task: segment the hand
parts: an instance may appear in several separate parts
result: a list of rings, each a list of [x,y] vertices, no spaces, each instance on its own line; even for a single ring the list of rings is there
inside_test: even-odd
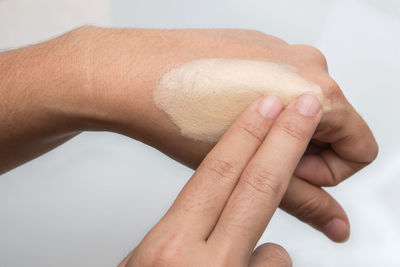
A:
[[[281,208],[324,233],[334,241],[345,241],[349,234],[349,223],[345,213],[338,203],[319,187],[336,185],[368,164],[377,156],[377,145],[373,135],[364,121],[347,101],[338,86],[328,73],[326,61],[322,53],[313,47],[301,45],[290,45],[278,38],[254,31],[240,30],[151,30],[84,28],[77,31],[90,40],[86,57],[90,59],[90,72],[86,77],[93,77],[89,80],[91,96],[87,103],[91,103],[96,123],[92,124],[93,129],[110,130],[133,137],[154,147],[195,169],[214,144],[192,140],[182,136],[177,128],[164,113],[156,108],[153,102],[153,92],[161,75],[172,66],[202,58],[237,58],[270,60],[293,65],[298,69],[300,75],[316,83],[322,88],[324,96],[331,104],[330,109],[323,114],[322,120],[313,137],[312,142],[296,170],[295,175],[281,204]],[[288,130],[296,136],[298,129],[288,126]]]
[[[254,31],[238,30],[155,30],[133,29],[107,29],[95,27],[83,27],[46,42],[16,50],[0,53],[0,94],[2,98],[0,119],[2,130],[0,134],[0,174],[46,152],[85,130],[105,130],[117,132],[139,140],[156,148],[190,167],[196,168],[215,144],[185,138],[165,114],[153,104],[153,91],[160,76],[172,66],[189,61],[209,57],[271,60],[294,65],[302,76],[320,85],[326,98],[332,105],[324,114],[322,120],[305,155],[300,162],[281,204],[281,208],[324,233],[334,241],[344,241],[349,235],[349,224],[345,213],[338,203],[319,186],[335,185],[372,161],[377,153],[377,145],[367,125],[346,100],[335,82],[328,76],[325,58],[318,50],[308,46],[290,45],[280,39]],[[288,126],[287,130],[297,134],[297,129]]]
[[[230,128],[203,161],[177,198],[173,205],[161,220],[147,235],[135,250],[121,263],[119,267],[144,266],[291,266],[291,259],[282,247],[272,244],[263,244],[253,254],[253,250],[285,193],[293,173],[311,138],[323,114],[318,100],[314,96],[304,95],[292,102],[282,111],[283,105],[277,96],[268,96],[256,101],[248,107]],[[288,126],[298,129],[296,136],[286,130]]]

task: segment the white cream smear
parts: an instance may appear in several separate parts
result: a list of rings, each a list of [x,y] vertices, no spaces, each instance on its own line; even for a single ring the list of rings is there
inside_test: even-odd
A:
[[[273,94],[279,96],[285,104],[301,94],[307,93],[315,95],[323,104],[323,96],[321,88],[316,84],[303,78],[296,72],[296,68],[290,65],[280,64],[267,61],[223,59],[203,59],[189,62],[172,69],[163,76],[154,92],[154,100],[157,107],[167,113],[170,118],[180,129],[182,136],[202,141],[215,142],[221,137],[242,111],[252,102],[263,95]]]

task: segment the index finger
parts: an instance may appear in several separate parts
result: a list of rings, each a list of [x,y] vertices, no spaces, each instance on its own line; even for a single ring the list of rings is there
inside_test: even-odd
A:
[[[271,95],[259,99],[246,108],[203,161],[162,220],[161,222],[175,228],[171,231],[177,231],[185,233],[185,238],[188,238],[205,241],[213,229],[243,170],[255,153],[269,130],[275,117],[277,117],[283,108],[283,104],[279,97]]]
[[[261,236],[284,194],[295,169],[309,142],[322,115],[321,107],[317,99],[310,95],[303,95],[293,102],[291,102],[275,121],[264,141],[243,172],[222,213],[216,225],[207,242],[224,251],[232,251],[234,255],[242,259],[250,256],[242,253],[250,253]]]

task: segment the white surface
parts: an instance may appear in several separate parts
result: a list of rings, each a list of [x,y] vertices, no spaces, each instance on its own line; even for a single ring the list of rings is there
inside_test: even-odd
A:
[[[400,2],[396,0],[278,1],[246,0],[197,1],[191,0],[102,1],[1,0],[0,5],[0,48],[16,47],[45,39],[85,23],[122,26],[153,27],[226,27],[253,28],[278,36],[292,43],[307,43],[315,45],[326,54],[332,76],[338,81],[346,95],[369,123],[380,144],[380,156],[374,164],[330,192],[344,205],[352,223],[352,236],[347,244],[334,244],[318,233],[282,212],[278,212],[261,241],[272,241],[283,245],[291,254],[296,266],[400,266],[400,214],[398,189],[400,185],[400,158],[398,137],[400,133],[399,113],[400,31]],[[192,172],[147,146],[118,135],[102,133],[85,133],[46,155],[0,177],[0,266],[78,266],[114,266],[135,246],[169,206]]]

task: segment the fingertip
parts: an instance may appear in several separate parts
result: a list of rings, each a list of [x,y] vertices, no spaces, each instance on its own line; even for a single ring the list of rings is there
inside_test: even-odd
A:
[[[309,94],[305,94],[296,99],[296,101],[295,106],[298,112],[305,116],[312,117],[318,116],[316,115],[321,112],[321,105],[319,101],[315,96]]]
[[[249,266],[252,267],[270,266],[283,267],[288,267],[292,266],[292,260],[288,252],[281,246],[277,244],[271,243],[266,243],[259,246],[253,253],[250,262]]]
[[[283,108],[283,104],[281,100],[278,96],[273,95],[269,95],[264,97],[259,101],[258,106],[258,112],[265,118],[274,119],[279,115]]]
[[[336,218],[331,219],[321,230],[325,235],[333,241],[336,242],[341,243],[345,242],[349,239],[350,235],[350,225],[343,220],[335,217]]]

